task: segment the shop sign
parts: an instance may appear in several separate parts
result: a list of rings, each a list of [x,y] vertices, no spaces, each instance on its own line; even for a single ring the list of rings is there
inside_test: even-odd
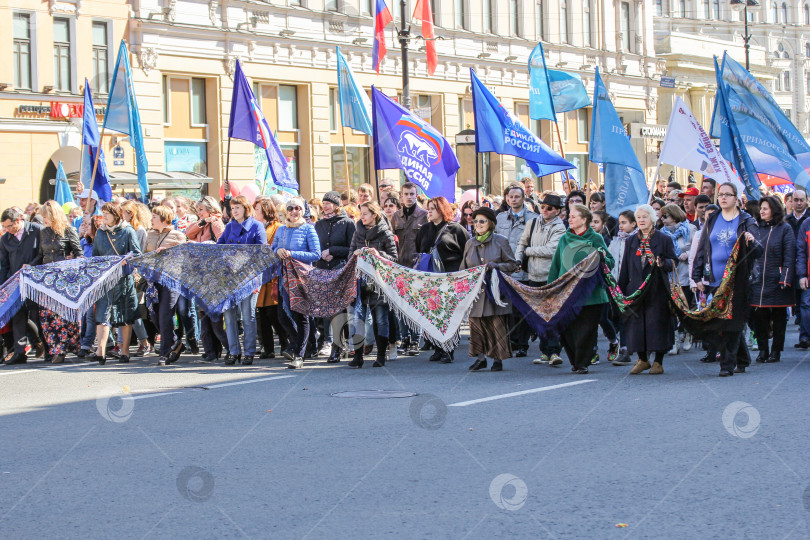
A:
[[[84,113],[84,103],[71,103],[54,101],[47,105],[43,104],[18,104],[17,109],[17,115],[46,115],[53,119],[78,118],[82,118]],[[106,107],[96,107],[95,112],[96,116],[104,116],[106,111]]]

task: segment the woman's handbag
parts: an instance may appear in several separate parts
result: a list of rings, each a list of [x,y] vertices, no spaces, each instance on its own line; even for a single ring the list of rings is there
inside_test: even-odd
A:
[[[440,231],[437,236],[433,247],[429,253],[422,253],[418,254],[417,265],[416,263],[415,269],[425,272],[441,273],[444,272],[444,265],[438,252],[437,247],[439,241],[447,226],[446,224]]]

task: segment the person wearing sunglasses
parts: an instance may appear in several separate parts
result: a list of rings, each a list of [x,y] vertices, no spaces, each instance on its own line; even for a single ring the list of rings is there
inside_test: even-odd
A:
[[[509,319],[512,309],[510,305],[498,306],[482,293],[474,302],[469,315],[470,339],[470,356],[476,358],[475,362],[469,367],[469,371],[481,371],[487,367],[487,357],[492,358],[491,371],[503,371],[503,360],[512,356],[509,334]],[[495,212],[489,208],[479,208],[472,213],[475,236],[466,242],[460,269],[472,268],[476,266],[486,265],[488,269],[497,269],[506,274],[514,272],[519,266],[507,238],[495,233],[496,221]]]
[[[692,272],[692,279],[696,285],[694,289],[706,294],[713,293],[721,283],[726,265],[739,238],[743,237],[746,249],[738,264],[734,286],[731,319],[714,320],[713,331],[705,334],[704,339],[720,353],[720,376],[725,377],[744,372],[750,364],[750,357],[742,334],[746,328],[750,303],[749,293],[750,289],[749,278],[753,264],[762,254],[764,250],[758,239],[758,227],[753,217],[737,207],[738,190],[734,183],[723,183],[718,188],[719,212],[715,212],[706,220],[695,256]]]
[[[474,235],[474,229],[472,219],[472,213],[478,208],[478,204],[474,200],[470,200],[465,202],[462,206],[460,224],[464,227],[467,232],[469,238],[472,238]]]
[[[255,356],[257,345],[257,331],[256,310],[258,295],[258,290],[242,300],[238,305],[225,311],[225,322],[229,353],[225,359],[225,365],[232,365],[239,362],[245,365],[251,365]],[[245,196],[240,195],[230,200],[231,219],[226,226],[224,231],[217,241],[217,244],[232,245],[267,244],[267,234],[264,225],[254,218],[254,207]],[[243,326],[244,342],[244,359],[242,355],[243,350],[240,344],[238,329],[238,322],[240,314]]]
[[[285,260],[292,259],[311,264],[321,259],[321,248],[319,239],[314,225],[307,223],[304,216],[307,212],[307,204],[301,197],[293,197],[287,202],[285,215],[286,223],[278,229],[273,240],[272,248],[279,257]],[[291,369],[301,369],[304,364],[303,358],[305,354],[310,332],[310,319],[305,315],[290,309],[289,296],[283,286],[283,282],[279,279],[279,296],[282,300],[284,309],[280,312],[280,321],[289,335],[290,343],[288,347],[282,351],[282,355],[290,361],[287,367]]]

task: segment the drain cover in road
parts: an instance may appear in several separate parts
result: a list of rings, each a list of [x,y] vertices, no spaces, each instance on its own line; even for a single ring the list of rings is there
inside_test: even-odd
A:
[[[347,391],[332,393],[331,397],[362,399],[381,399],[404,398],[415,397],[417,394],[413,392],[390,390],[361,390],[359,391]]]

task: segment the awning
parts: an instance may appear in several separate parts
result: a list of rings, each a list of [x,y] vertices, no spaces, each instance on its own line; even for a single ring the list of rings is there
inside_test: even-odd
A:
[[[149,171],[146,176],[151,190],[200,190],[205,185],[213,182],[213,178],[199,173],[179,171],[166,172],[156,171]],[[110,175],[110,182],[113,190],[120,189],[134,192],[138,190],[138,178],[136,173],[125,171],[112,171]],[[67,175],[69,183],[74,184],[80,179],[80,172],[74,172]],[[55,179],[51,179],[50,184],[55,185]]]

